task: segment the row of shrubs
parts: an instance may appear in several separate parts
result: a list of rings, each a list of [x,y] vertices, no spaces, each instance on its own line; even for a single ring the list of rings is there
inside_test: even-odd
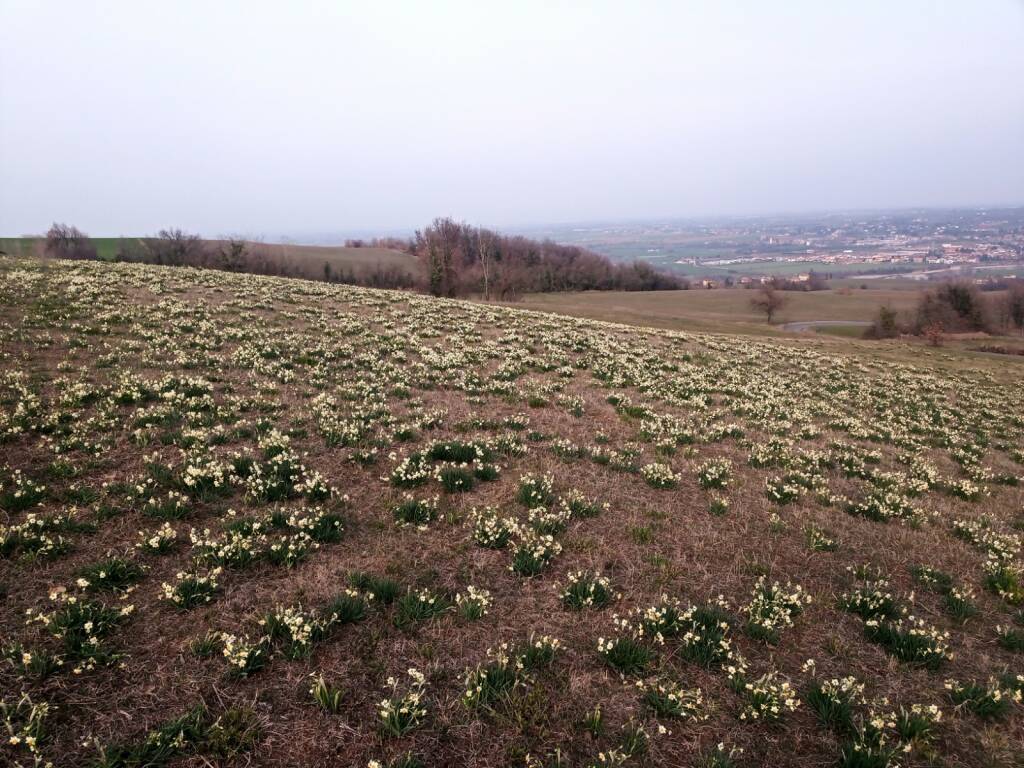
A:
[[[947,282],[923,292],[916,307],[909,315],[902,316],[890,307],[881,306],[875,320],[865,333],[866,338],[892,338],[905,334],[926,336],[937,342],[943,333],[990,333],[1015,329],[1024,332],[1024,280],[1008,282],[1005,293],[985,295],[976,285],[965,282]]]

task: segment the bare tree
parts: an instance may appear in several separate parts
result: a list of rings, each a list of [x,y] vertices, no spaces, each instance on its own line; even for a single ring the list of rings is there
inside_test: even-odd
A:
[[[826,276],[822,273],[811,270],[808,275],[807,286],[807,290],[813,291],[828,290],[828,281]]]
[[[217,252],[218,260],[218,268],[230,272],[240,272],[244,271],[249,261],[250,253],[249,244],[243,239],[232,238],[221,242]]]
[[[1010,322],[1024,334],[1024,283],[1015,283],[1009,290],[1005,298],[1006,309]]]
[[[939,321],[933,321],[926,324],[921,331],[932,347],[941,347],[944,339],[944,327]]]
[[[153,263],[164,265],[179,266],[187,265],[192,266],[203,266],[205,259],[205,251],[202,240],[197,235],[189,234],[180,229],[174,228],[160,231],[156,238],[150,238],[145,242],[152,256]]]
[[[416,253],[424,263],[427,275],[428,289],[433,296],[454,296],[457,290],[456,279],[456,263],[463,226],[448,217],[435,219],[431,226],[416,234]]]
[[[71,259],[95,259],[97,255],[95,247],[91,243],[87,235],[73,226],[55,222],[48,231],[46,237],[45,250],[46,254],[54,258]]]
[[[750,301],[751,306],[756,310],[766,315],[767,323],[771,324],[774,316],[786,303],[786,299],[777,289],[773,283],[766,283],[759,288],[756,295]]]
[[[478,248],[483,280],[484,297],[485,301],[490,299],[490,292],[491,276],[495,252],[495,240],[494,233],[488,230],[480,229],[478,232]]]

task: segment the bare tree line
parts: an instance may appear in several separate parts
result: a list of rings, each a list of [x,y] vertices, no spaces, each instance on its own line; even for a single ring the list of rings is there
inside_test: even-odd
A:
[[[415,257],[422,267],[421,275],[397,265],[335,262],[288,258],[283,247],[237,238],[210,241],[176,228],[162,230],[152,237],[122,240],[112,258],[117,261],[214,269],[236,272],[294,277],[376,287],[426,291],[437,296],[481,295],[487,299],[511,300],[525,293],[591,290],[625,290],[630,291],[680,289],[690,287],[684,279],[659,271],[643,261],[623,265],[583,248],[503,234],[440,217],[409,240],[394,238],[346,241],[349,248],[375,247],[399,250]],[[89,238],[75,227],[55,223],[46,235],[45,252],[53,258],[97,259],[97,253]]]
[[[292,277],[385,288],[411,289],[417,286],[416,276],[394,265],[364,263],[335,265],[328,261],[319,264],[315,260],[290,258],[283,247],[234,237],[220,240],[206,240],[177,228],[158,231],[157,236],[142,238],[122,238],[112,259],[121,262],[191,267],[274,276]],[[44,251],[49,257],[67,259],[98,259],[97,250],[88,237],[76,227],[55,223],[46,234]]]
[[[436,296],[482,295],[486,299],[509,300],[525,293],[594,290],[667,290],[687,288],[689,284],[681,278],[661,272],[645,262],[616,264],[606,257],[577,246],[561,245],[548,240],[540,241],[516,235],[504,235],[485,228],[474,227],[448,218],[436,218],[429,227],[416,232],[412,251],[422,263],[427,291]]]
[[[869,338],[893,338],[902,334],[921,335],[937,345],[945,334],[1007,332],[1015,330],[1024,334],[1024,280],[1008,279],[1001,282],[998,287],[1003,293],[983,292],[977,285],[967,282],[947,282],[923,292],[914,311],[903,317],[889,307],[880,307],[878,315],[866,334]]]

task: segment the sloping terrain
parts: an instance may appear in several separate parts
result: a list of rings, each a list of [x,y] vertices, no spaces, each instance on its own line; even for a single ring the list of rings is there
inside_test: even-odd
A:
[[[248,249],[261,259],[269,259],[294,274],[317,280],[323,276],[326,263],[335,276],[349,274],[361,275],[368,272],[392,270],[416,278],[423,270],[415,256],[395,249],[380,247],[350,247],[338,245],[322,246],[281,243],[249,242]],[[121,249],[136,251],[144,247],[142,238],[129,237],[125,238],[88,238],[90,244],[95,247],[98,258],[104,261],[115,261]],[[44,255],[45,237],[24,237],[20,238],[0,238],[0,251],[11,257],[38,257]],[[225,240],[206,239],[201,242],[209,252],[215,252],[224,247]]]
[[[1024,518],[1024,390],[1010,377],[942,367],[924,351],[915,365],[816,351],[815,346],[635,328],[407,294],[182,268],[0,260],[0,555],[3,717],[11,736],[1,755],[15,764],[95,765],[502,766],[1018,765],[1024,740],[1020,536]]]

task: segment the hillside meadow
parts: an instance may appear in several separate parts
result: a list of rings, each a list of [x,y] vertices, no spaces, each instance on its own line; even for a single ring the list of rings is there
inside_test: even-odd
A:
[[[630,326],[563,315],[331,284],[186,268],[0,258],[0,678],[7,764],[26,766],[546,766],[1019,766],[1024,733],[1024,576],[1020,548],[1024,521],[1024,388],[1010,363],[895,343],[840,346],[814,338],[773,338]],[[681,311],[658,295],[644,294],[654,314]],[[684,301],[716,293],[675,292]]]

